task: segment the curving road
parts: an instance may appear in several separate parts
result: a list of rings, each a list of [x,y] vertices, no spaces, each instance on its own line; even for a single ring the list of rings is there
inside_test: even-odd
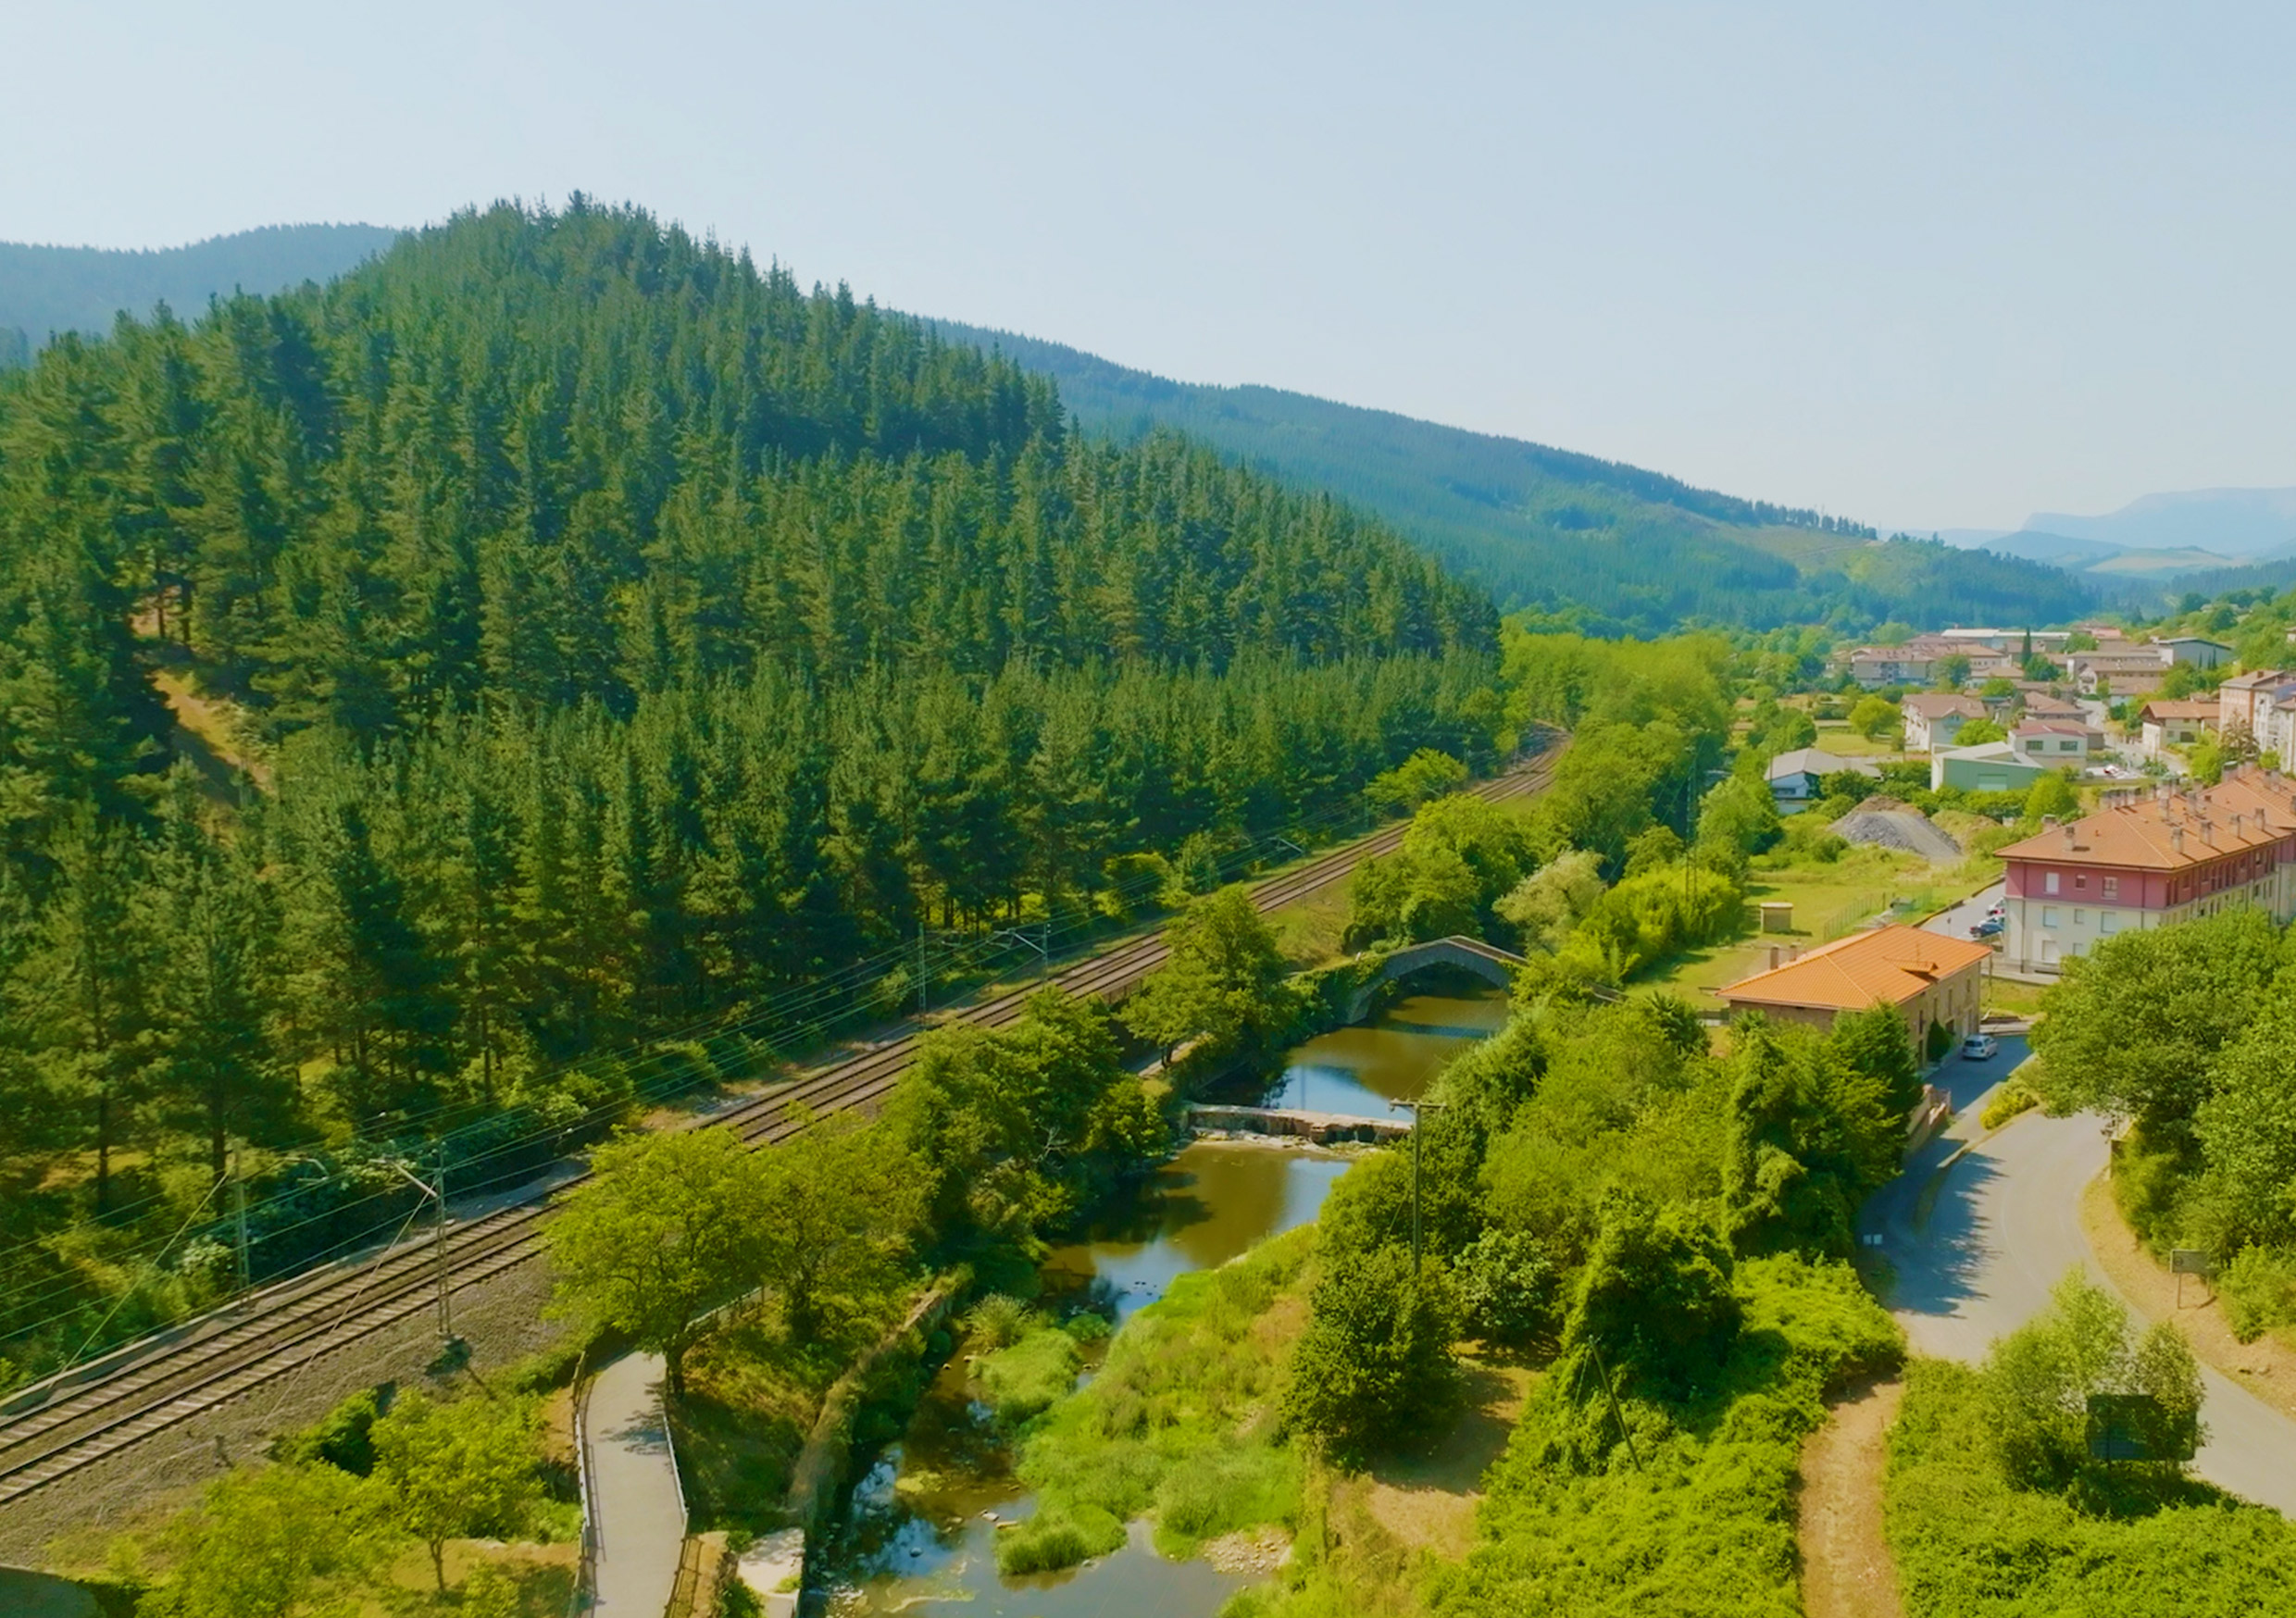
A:
[[[1880,1251],[1896,1271],[1890,1304],[1915,1351],[1975,1363],[1996,1338],[2045,1308],[2050,1290],[2070,1267],[2080,1266],[2101,1286],[2113,1287],[2090,1251],[2078,1217],[2083,1189],[2104,1167],[2109,1149],[2099,1119],[2091,1114],[2055,1119],[2029,1112],[1978,1144],[1978,1097],[2026,1056],[2025,1041],[2009,1038],[1989,1064],[1951,1062],[1942,1075],[1960,1115],[1952,1129],[1924,1149],[1903,1176],[1870,1201],[1861,1214],[1861,1232],[1881,1237]],[[2296,1423],[2203,1365],[2204,1419],[2211,1436],[2194,1463],[2199,1475],[2237,1495],[2296,1516]]]

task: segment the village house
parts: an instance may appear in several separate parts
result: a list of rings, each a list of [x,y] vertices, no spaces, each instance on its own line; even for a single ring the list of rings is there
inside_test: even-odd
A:
[[[2155,643],[2165,650],[2173,662],[2204,668],[2213,668],[2235,660],[2235,648],[2198,636],[2175,636],[2163,639]]]
[[[2260,736],[2281,688],[2296,685],[2296,675],[2280,669],[2262,669],[2226,678],[2217,688],[2218,727],[2223,734],[2243,729],[2252,736]]]
[[[2078,690],[2089,694],[2128,694],[2156,690],[2173,660],[2165,646],[2125,644],[2116,647],[2070,653],[2065,663]]]
[[[1758,1010],[1778,1020],[1829,1029],[1838,1014],[1886,1003],[1897,1006],[1903,1014],[1916,1052],[1925,1051],[1931,1027],[1942,1027],[1954,1040],[1978,1030],[1984,965],[1992,952],[1989,945],[1895,924],[1860,932],[1788,958],[1775,950],[1771,967],[1716,991],[1733,1012]]]
[[[2028,791],[2042,775],[2054,773],[2053,767],[2022,758],[2008,741],[1943,750],[1931,754],[1931,790],[1940,790],[1948,787],[1982,792]]]
[[[2281,924],[2296,917],[2296,783],[2279,770],[2236,766],[2215,787],[2148,789],[2112,794],[2107,808],[2058,825],[2000,851],[2004,864],[2004,962],[2015,970],[2048,973],[2120,932],[2165,926],[2240,904],[2259,905]]]
[[[1780,807],[1808,803],[1823,796],[1823,777],[1848,772],[1878,780],[1881,772],[1870,763],[1839,757],[1812,747],[1783,752],[1771,760],[1766,774],[1776,803]]]
[[[2010,732],[2010,741],[2020,758],[2053,768],[2071,765],[2085,768],[2090,752],[2090,734],[2085,722],[2026,719]]]
[[[2190,747],[2203,735],[2216,731],[2219,720],[2219,703],[2214,700],[2182,700],[2156,699],[2145,703],[2140,713],[2141,745],[2148,753],[2157,757],[2166,749]]]
[[[1975,698],[1943,693],[1918,693],[1903,697],[1901,705],[1906,749],[1910,752],[1932,752],[1952,745],[1954,737],[1966,722],[1987,716],[1983,703]]]
[[[1936,679],[1945,660],[1955,656],[1970,659],[1973,668],[1978,661],[1989,657],[1984,648],[1934,635],[1916,636],[1899,647],[1862,647],[1851,653],[1849,667],[1853,678],[1866,691],[1893,686],[1926,685]]]

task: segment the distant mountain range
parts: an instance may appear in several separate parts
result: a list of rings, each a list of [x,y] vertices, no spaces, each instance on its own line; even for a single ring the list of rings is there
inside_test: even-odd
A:
[[[1803,508],[1737,498],[1622,463],[1264,387],[1226,388],[1170,381],[1058,343],[946,321],[932,322],[947,339],[992,346],[1055,380],[1067,405],[1086,429],[1129,441],[1159,427],[1181,430],[1294,485],[1328,490],[1379,514],[1416,543],[1483,585],[1503,607],[1541,609],[1596,632],[1653,632],[1701,622],[1760,627],[1824,620],[1854,634],[1886,619],[1928,626],[1978,619],[2042,624],[2070,620],[2099,605],[2101,591],[2039,559],[1881,538],[1873,529]],[[103,331],[122,308],[143,316],[162,299],[189,319],[234,287],[258,292],[334,277],[391,244],[398,232],[364,224],[275,227],[150,253],[0,244],[0,367],[27,358],[56,330]]]
[[[2096,581],[2115,594],[2133,585],[2148,599],[2166,588],[2237,589],[2245,568],[2266,567],[2277,579],[2296,558],[2296,489],[2220,489],[2147,495],[2113,513],[2093,517],[2038,512],[2018,530],[1946,529],[1940,536],[1953,545],[2045,563]],[[2261,572],[2253,582],[2270,582]]]
[[[267,227],[164,250],[116,250],[0,243],[0,365],[21,360],[58,332],[104,332],[122,309],[143,317],[163,300],[187,321],[204,312],[211,296],[238,290],[268,294],[310,280],[324,283],[393,243],[400,231],[365,224],[313,224]]]

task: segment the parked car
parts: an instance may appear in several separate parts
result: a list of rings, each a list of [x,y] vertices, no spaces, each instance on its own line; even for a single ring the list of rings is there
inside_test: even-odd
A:
[[[1998,916],[1990,916],[1969,928],[1971,939],[1984,940],[1999,936],[2004,929],[2003,919]]]
[[[1967,1036],[1961,1044],[1961,1057],[1965,1060],[1986,1060],[1994,1056],[1999,1051],[1998,1041],[1993,1035],[1979,1033]]]

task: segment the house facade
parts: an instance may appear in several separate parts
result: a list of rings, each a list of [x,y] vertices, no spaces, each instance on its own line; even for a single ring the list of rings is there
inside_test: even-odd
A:
[[[2086,694],[2098,694],[2102,689],[2116,694],[2152,691],[2159,685],[2172,661],[2165,650],[2162,647],[2125,645],[2067,654],[2065,665],[2078,688]]]
[[[2011,744],[2019,757],[2052,769],[2070,765],[2085,768],[2090,752],[2090,735],[2085,722],[2028,719],[2018,724],[2010,734]]]
[[[2045,774],[2054,773],[2051,766],[2022,758],[2009,741],[1999,741],[1938,752],[1931,755],[1931,790],[1940,790],[1949,786],[1970,791],[2027,791]]]
[[[2214,668],[2235,660],[2236,653],[2231,646],[2197,636],[2177,636],[2165,639],[2156,643],[2165,650],[2173,662],[2205,668]]]
[[[1989,945],[1893,924],[1860,932],[1800,954],[1716,991],[1732,1011],[1759,1010],[1777,1019],[1828,1029],[1841,1014],[1887,1002],[1901,1008],[1917,1052],[1925,1049],[1930,1027],[1941,1025],[1956,1039],[1978,1030],[1984,965],[1992,953]]]
[[[1823,777],[1850,771],[1878,780],[1881,773],[1876,766],[1863,761],[1841,758],[1813,747],[1781,753],[1771,760],[1766,774],[1776,803],[1780,806],[1805,804],[1823,796]]]
[[[1976,698],[1939,693],[1919,693],[1903,698],[1901,705],[1906,749],[1913,752],[1932,752],[1950,745],[1964,724],[1987,716],[1984,704]]]
[[[2165,749],[2189,747],[2204,735],[2216,731],[2219,720],[2219,703],[2214,701],[2157,699],[2145,703],[2140,714],[2141,744],[2147,753],[2157,757]]]
[[[2119,932],[2161,927],[2244,903],[2265,908],[2278,923],[2296,918],[2296,780],[2279,771],[2245,765],[2229,771],[2218,785],[2181,790],[2164,787],[2114,795],[2116,801],[2097,813],[2053,826],[2001,852],[2005,866],[2004,963],[2015,970],[2049,974]]]

